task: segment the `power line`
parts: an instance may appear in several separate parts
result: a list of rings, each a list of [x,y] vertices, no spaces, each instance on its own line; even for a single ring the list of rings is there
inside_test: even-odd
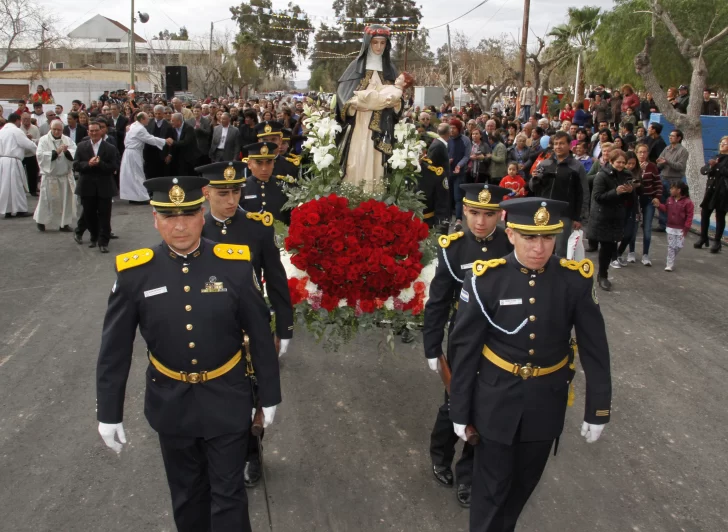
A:
[[[424,29],[426,30],[431,30],[439,28],[447,25],[462,18],[483,5],[489,1],[487,0],[483,0],[483,1],[471,9],[459,16],[447,22],[433,27],[427,28]]]

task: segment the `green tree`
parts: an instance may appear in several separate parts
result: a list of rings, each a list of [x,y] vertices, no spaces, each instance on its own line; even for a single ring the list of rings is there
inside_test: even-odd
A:
[[[651,0],[616,0],[616,8],[604,14],[594,36],[597,49],[591,61],[593,70],[600,73],[600,82],[613,86],[628,83],[638,86],[644,85],[632,62],[624,59],[633,57],[643,49],[646,38],[650,36],[652,31]],[[673,19],[679,21],[683,32],[693,42],[701,42],[709,27],[721,28],[728,24],[728,2],[712,0],[669,0],[661,3],[671,14]],[[651,53],[652,66],[656,76],[664,86],[676,86],[688,82],[687,74],[690,70],[690,63],[681,53],[673,36],[664,24],[655,24],[655,32]],[[705,61],[709,69],[708,83],[714,87],[728,88],[728,46],[709,47],[705,52]]]
[[[567,22],[553,28],[549,34],[553,39],[552,46],[554,54],[561,58],[559,63],[562,67],[577,66],[578,80],[576,91],[576,99],[580,100],[584,94],[585,68],[589,58],[594,50],[594,33],[599,23],[600,8],[587,6],[582,8],[569,8]]]
[[[189,36],[188,31],[184,25],[180,29],[179,33],[171,32],[166,29],[159,32],[158,37],[153,38],[156,40],[166,40],[185,41],[189,40]]]
[[[237,22],[240,35],[245,35],[245,44],[254,44],[258,66],[263,71],[273,75],[289,74],[296,71],[297,67],[293,54],[304,56],[308,53],[309,32],[291,31],[311,27],[311,22],[305,12],[296,4],[289,2],[286,11],[292,12],[295,18],[287,19],[282,19],[263,14],[250,6],[273,9],[271,0],[251,0],[250,4],[242,3],[236,7],[231,7],[232,19]],[[268,39],[287,41],[292,43],[285,45],[267,42]],[[278,29],[273,26],[284,26],[288,29]],[[305,15],[301,20],[298,15]]]
[[[728,6],[724,0],[678,0],[674,1],[652,0],[651,10],[655,18],[655,37],[650,34],[644,39],[644,48],[634,57],[634,67],[666,119],[683,132],[685,145],[690,153],[686,173],[694,197],[700,198],[704,189],[705,180],[700,178],[699,169],[705,163],[704,156],[700,115],[702,106],[702,94],[709,78],[708,56],[715,50],[725,52],[725,42],[728,37]],[[690,75],[689,103],[685,114],[678,112],[667,100],[665,90],[653,66],[653,56],[658,26],[664,26],[676,45],[679,55],[689,64],[684,76]],[[695,13],[699,9],[703,9],[702,13]]]

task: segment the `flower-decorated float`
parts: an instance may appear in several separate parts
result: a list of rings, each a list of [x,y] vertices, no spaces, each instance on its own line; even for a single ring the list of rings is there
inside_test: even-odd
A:
[[[362,51],[342,76],[337,94],[328,108],[304,107],[307,140],[304,144],[304,171],[297,184],[288,188],[291,223],[284,237],[283,264],[287,271],[289,287],[298,323],[303,325],[328,349],[336,349],[360,331],[385,325],[391,329],[387,341],[393,347],[394,332],[416,327],[421,323],[430,283],[435,271],[436,245],[422,219],[422,194],[415,190],[424,146],[413,124],[397,121],[403,104],[400,87],[412,81],[407,75],[397,76],[390,63],[388,30],[375,27],[366,30]],[[372,59],[375,47],[380,60]]]

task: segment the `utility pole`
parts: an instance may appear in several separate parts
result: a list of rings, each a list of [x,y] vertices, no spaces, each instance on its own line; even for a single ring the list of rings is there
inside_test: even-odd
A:
[[[45,63],[44,62],[45,35],[46,28],[45,23],[42,23],[41,28],[41,38],[40,49],[39,54],[40,52],[39,65],[39,70],[42,74]]]
[[[210,37],[209,46],[209,62],[211,66],[212,60],[212,56],[213,36],[214,22],[211,21]]]
[[[135,90],[135,49],[134,26],[135,19],[134,14],[134,0],[131,0],[131,17],[130,44],[129,49],[130,79],[130,88]]]
[[[530,4],[530,0],[524,0],[524,8],[522,32],[521,43],[520,68],[521,74],[521,85],[525,84],[526,76],[526,66],[527,46],[529,26]]]
[[[449,74],[450,96],[453,106],[455,102],[454,99],[453,83],[454,85],[453,76],[453,66],[452,59],[451,40],[449,24],[447,26],[448,45],[449,63]]]
[[[408,31],[406,34],[405,32],[405,48],[404,65],[404,69],[406,72],[407,68],[408,48],[409,33]]]

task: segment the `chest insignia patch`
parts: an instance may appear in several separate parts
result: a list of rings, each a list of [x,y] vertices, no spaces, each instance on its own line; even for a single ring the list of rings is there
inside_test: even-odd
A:
[[[165,286],[154,289],[145,291],[144,294],[145,298],[147,298],[162,294],[169,292],[168,291],[166,286]]]
[[[257,195],[247,195],[243,198],[246,199],[253,199],[257,198]]]
[[[467,303],[469,300],[469,294],[464,288],[461,290],[460,299]]]
[[[461,265],[461,270],[470,270],[472,269],[473,263],[467,263],[469,264],[465,264]]]
[[[223,282],[218,282],[216,276],[211,276],[208,282],[205,283],[205,287],[201,291],[201,293],[210,293],[227,292],[227,288],[223,287]]]
[[[521,305],[522,303],[522,299],[518,298],[520,299],[512,299],[500,300],[500,306],[504,306]]]

